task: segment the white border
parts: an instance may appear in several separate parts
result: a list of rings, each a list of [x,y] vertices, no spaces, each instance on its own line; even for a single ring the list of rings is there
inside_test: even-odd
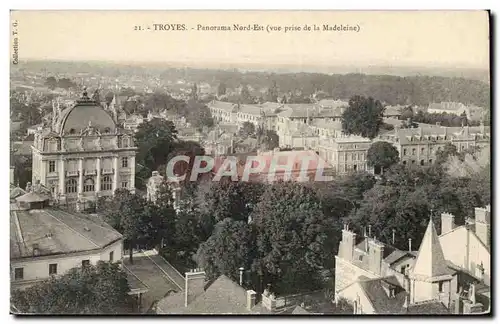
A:
[[[283,1],[255,0],[244,3],[240,1],[224,1],[220,0],[204,1],[183,0],[174,3],[170,1],[158,1],[145,3],[145,1],[120,1],[98,0],[76,1],[61,1],[47,0],[43,1],[4,0],[0,5],[1,9],[0,15],[4,28],[1,37],[0,45],[3,53],[9,53],[9,28],[6,28],[9,23],[9,9],[22,9],[26,10],[47,9],[112,9],[129,10],[138,9],[142,10],[189,9],[255,9],[259,10],[274,9],[339,10],[343,9],[360,10],[419,10],[482,9],[489,9],[498,14],[498,8],[500,1],[484,1],[480,0],[470,1],[442,1],[432,0],[410,1],[393,1],[387,0],[369,1],[320,1],[316,0],[300,1]],[[5,158],[0,159],[0,170],[4,170],[5,180],[2,187],[2,207],[4,211],[2,219],[4,223],[0,228],[2,232],[2,273],[0,287],[4,287],[1,294],[1,315],[9,322],[14,321],[13,317],[9,315],[9,289],[10,285],[8,273],[8,261],[9,250],[7,244],[9,233],[8,218],[7,187],[9,175],[7,174],[8,164],[7,154],[9,146],[9,61],[6,54],[1,66],[2,86],[0,90],[3,105],[2,114],[0,119],[2,135],[0,139],[1,151],[5,153]],[[247,322],[255,319],[245,318],[241,319],[231,318],[230,321]],[[500,144],[496,135],[495,138],[495,151],[500,152]],[[91,318],[92,323],[103,322],[108,318]],[[500,125],[500,113],[496,113],[494,125]],[[436,322],[440,319],[420,319],[416,317],[417,321]],[[139,323],[143,319],[136,318],[127,320]],[[65,318],[60,320],[73,322],[78,319]],[[170,318],[164,318],[168,321],[177,321],[182,319]],[[326,318],[327,321],[336,321],[341,319],[331,318]],[[493,90],[498,93],[498,82]],[[52,318],[41,319],[37,319],[51,322]],[[498,31],[495,35],[495,42],[498,42]],[[202,318],[192,318],[187,321],[194,321]],[[301,322],[309,321],[309,319],[302,318]],[[385,319],[375,319],[370,320],[382,321]],[[496,256],[499,252],[495,246]],[[500,221],[495,222],[497,228]],[[477,321],[469,318],[468,320]]]

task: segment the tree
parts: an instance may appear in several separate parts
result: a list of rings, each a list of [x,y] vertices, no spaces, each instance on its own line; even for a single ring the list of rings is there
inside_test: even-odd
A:
[[[450,143],[446,143],[443,147],[442,149],[438,149],[436,153],[436,163],[440,165],[446,162],[450,156],[457,156],[458,152],[457,148],[454,144]]]
[[[258,256],[252,268],[262,277],[261,285],[271,284],[271,290],[278,294],[295,292],[303,290],[310,290],[320,286],[318,271],[324,269],[325,260],[333,258],[327,238],[332,234],[328,221],[323,213],[321,204],[314,190],[298,183],[282,182],[268,187],[262,195],[251,216],[255,226],[258,251]]]
[[[198,100],[198,88],[196,83],[194,83],[191,90],[191,98],[194,100]]]
[[[13,290],[11,294],[11,304],[22,313],[35,314],[117,314],[132,312],[132,301],[128,293],[130,289],[126,274],[117,263],[99,261],[96,265],[88,265],[70,270],[66,273],[59,277],[53,277],[23,290]]]
[[[383,116],[384,108],[380,102],[370,97],[368,98],[356,95],[349,100],[349,105],[342,115],[342,126],[343,132],[347,134],[360,135],[372,139],[376,137],[383,122]]]
[[[137,147],[138,147],[137,162],[151,170],[156,170],[160,165],[164,165],[168,162],[167,158],[175,146],[175,142],[177,141],[177,131],[172,121],[155,118],[153,120],[143,123],[138,127],[138,131],[135,135]],[[150,170],[148,174],[152,174]]]
[[[196,257],[198,265],[206,271],[209,280],[215,279],[220,275],[225,275],[238,282],[239,280],[239,268],[249,269],[253,261],[254,239],[250,227],[246,222],[240,221],[236,221],[230,218],[226,218],[216,225],[214,231],[207,241],[201,244],[198,250]]]
[[[239,136],[240,136],[244,139],[255,135],[256,131],[255,125],[253,123],[246,121],[245,121],[239,130]]]
[[[242,85],[241,87],[240,96],[240,100],[242,104],[253,104],[255,101],[249,90],[248,85]]]
[[[399,162],[399,153],[397,149],[391,144],[387,142],[383,141],[379,141],[372,144],[368,150],[367,155],[367,162],[368,166],[373,167],[377,170],[380,170],[380,173],[383,173],[384,169],[386,169],[395,164]],[[378,173],[377,171],[374,173]]]
[[[222,96],[226,94],[227,90],[227,87],[225,83],[221,82],[218,86],[217,90],[217,94],[218,96]]]
[[[129,249],[129,254],[130,262],[133,263],[133,249],[139,246],[147,249],[159,246],[163,238],[167,238],[167,242],[174,229],[175,212],[172,206],[172,200],[170,191],[166,185],[162,185],[159,190],[159,196],[156,203],[151,202],[142,197],[137,194],[133,194],[125,189],[116,189],[114,198],[107,200],[100,200],[97,207],[107,223],[124,235],[124,243]]]
[[[405,106],[401,111],[401,119],[404,121],[408,120],[413,118],[414,114],[413,110],[411,106]]]
[[[263,130],[261,134],[260,133],[258,128],[257,133],[258,134],[259,143],[261,146],[262,150],[272,150],[278,147],[279,147],[279,137],[275,130]]]
[[[187,101],[187,105],[190,113],[186,116],[186,120],[194,127],[196,127],[201,132],[205,127],[210,128],[214,126],[214,121],[211,115],[210,111],[207,106],[192,99]]]
[[[67,78],[62,78],[58,80],[58,84],[56,85],[60,88],[67,89],[73,88],[76,88],[77,85],[74,82]]]
[[[279,93],[276,81],[273,81],[272,87],[271,85],[268,90],[266,96],[267,101],[272,102],[277,102],[278,97]]]

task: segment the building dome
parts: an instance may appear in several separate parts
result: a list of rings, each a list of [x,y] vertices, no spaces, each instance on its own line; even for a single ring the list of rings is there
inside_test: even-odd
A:
[[[114,133],[116,129],[116,124],[113,119],[104,108],[99,105],[99,104],[88,97],[86,91],[84,91],[82,98],[78,100],[76,105],[63,111],[61,115],[61,123],[59,128],[60,134],[78,134],[87,129],[90,124],[91,126],[101,134],[108,133]]]

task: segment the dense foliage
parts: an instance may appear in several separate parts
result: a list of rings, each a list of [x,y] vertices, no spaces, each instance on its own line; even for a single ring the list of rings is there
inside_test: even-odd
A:
[[[381,103],[381,102],[370,97],[368,98],[356,95],[349,100],[349,105],[342,115],[342,129],[345,134],[360,135],[372,139],[376,137],[383,124],[383,116],[384,108]]]
[[[120,314],[133,312],[133,302],[128,294],[130,290],[126,274],[117,263],[111,263],[99,261],[96,265],[89,264],[78,268],[74,268],[59,277],[54,277],[23,290],[13,290],[11,294],[11,303],[20,313],[35,314],[84,314],[89,315],[96,314]]]

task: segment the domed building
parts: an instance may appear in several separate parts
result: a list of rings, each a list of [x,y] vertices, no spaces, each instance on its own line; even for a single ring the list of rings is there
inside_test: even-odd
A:
[[[89,97],[85,89],[82,96],[74,106],[63,109],[58,105],[53,105],[52,119],[50,124],[36,132],[32,149],[33,161],[33,183],[39,182],[44,186],[50,188],[53,198],[61,202],[70,204],[80,202],[95,201],[98,196],[112,196],[116,188],[127,188],[134,192],[135,184],[135,162],[136,148],[132,132],[119,128],[116,121],[116,114],[111,114]]]

